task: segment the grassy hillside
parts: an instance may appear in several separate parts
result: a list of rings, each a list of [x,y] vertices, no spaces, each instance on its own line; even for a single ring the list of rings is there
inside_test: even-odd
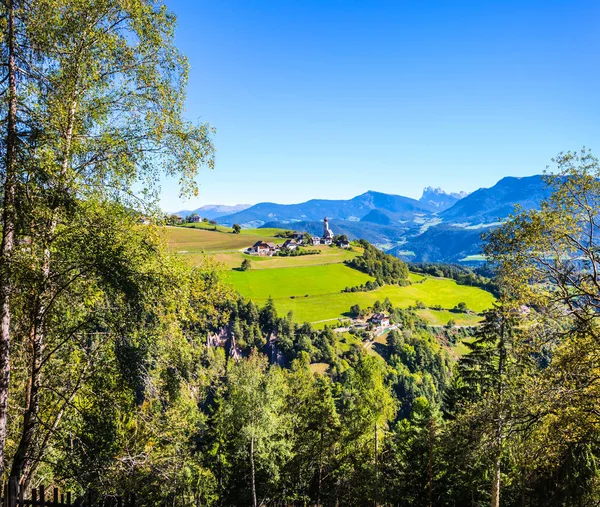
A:
[[[165,233],[170,248],[184,256],[187,261],[194,265],[198,263],[202,255],[209,254],[229,268],[238,268],[245,257],[252,261],[252,270],[322,265],[340,263],[359,255],[363,251],[359,248],[352,252],[323,245],[310,248],[321,251],[319,255],[288,257],[263,257],[243,255],[242,250],[260,240],[278,243],[282,243],[286,240],[275,236],[285,231],[281,229],[245,229],[239,234],[232,234],[230,228],[217,226],[218,230],[214,231],[214,227],[204,223],[189,224],[185,227],[165,227]]]
[[[395,307],[404,308],[414,305],[417,300],[422,301],[428,306],[441,305],[446,311],[437,311],[431,310],[423,311],[423,317],[427,318],[435,325],[445,325],[451,318],[461,325],[472,324],[478,320],[477,316],[462,314],[457,314],[447,311],[460,302],[465,302],[470,309],[479,312],[490,307],[494,299],[493,295],[480,289],[456,284],[454,280],[446,279],[429,278],[425,282],[413,284],[405,287],[393,286],[385,286],[373,291],[352,293],[343,293],[339,292],[320,294],[309,294],[309,297],[300,298],[280,297],[273,295],[278,312],[282,314],[293,311],[295,320],[312,322],[342,318],[352,305],[357,304],[363,307],[372,306],[377,300],[383,301],[387,296]],[[254,295],[254,300],[260,304],[267,300],[268,294],[263,298]],[[243,294],[245,288],[236,286]]]
[[[285,269],[273,269],[251,270],[246,272],[236,271],[230,271],[227,277],[241,294],[256,301],[264,301],[270,296],[276,300],[285,299],[291,299],[292,296],[299,297],[318,295],[330,295],[339,293],[344,287],[361,285],[374,278],[338,263],[329,265],[296,267],[292,267]]]
[[[344,260],[360,255],[360,251],[351,252],[326,246],[315,247],[322,253],[316,255],[289,257],[261,257],[244,255],[241,251],[260,239],[282,243],[283,239],[275,237],[282,229],[247,229],[241,234],[230,234],[228,227],[220,231],[206,230],[206,224],[193,224],[198,227],[169,227],[165,229],[170,248],[184,256],[191,265],[197,264],[202,256],[208,253],[226,266],[225,276],[240,293],[262,305],[271,296],[280,315],[293,311],[295,321],[312,322],[318,325],[331,324],[346,315],[352,305],[357,304],[363,307],[371,306],[377,301],[383,301],[387,296],[396,307],[406,308],[420,301],[429,307],[439,305],[443,310],[424,309],[419,311],[420,315],[433,325],[444,325],[451,319],[459,325],[472,325],[480,319],[477,315],[459,314],[448,311],[460,302],[465,302],[470,310],[478,312],[490,307],[495,298],[489,293],[477,288],[459,285],[454,280],[410,274],[410,280],[414,283],[405,287],[390,285],[368,292],[342,293],[342,289],[348,286],[362,285],[372,277],[343,265]],[[244,272],[237,270],[244,258],[251,259],[252,269]]]

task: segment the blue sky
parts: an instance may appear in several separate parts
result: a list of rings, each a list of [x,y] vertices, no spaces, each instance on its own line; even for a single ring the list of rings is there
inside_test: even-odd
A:
[[[177,44],[191,65],[186,115],[191,120],[208,122],[218,130],[214,140],[217,150],[215,171],[203,170],[199,178],[200,196],[187,202],[179,199],[176,181],[164,180],[161,204],[166,210],[191,209],[210,203],[300,202],[312,198],[348,198],[370,189],[418,198],[426,185],[440,186],[448,191],[472,190],[491,185],[503,176],[540,174],[557,152],[586,146],[599,151],[600,117],[600,2],[577,1],[407,1],[164,0],[178,18]]]

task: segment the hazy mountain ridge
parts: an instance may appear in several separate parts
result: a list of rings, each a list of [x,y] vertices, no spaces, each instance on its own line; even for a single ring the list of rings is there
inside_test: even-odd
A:
[[[195,213],[203,218],[214,219],[242,211],[251,207],[251,204],[224,205],[214,204],[208,204],[200,207],[194,210],[181,210],[174,213],[184,218]]]
[[[490,188],[482,188],[472,193],[459,201],[452,207],[440,213],[440,215],[446,223],[465,223],[474,224],[491,223],[505,218],[514,211],[514,206],[518,204],[524,210],[537,208],[541,200],[549,195],[549,191],[546,187],[542,174],[528,177],[507,177],[503,178]]]
[[[265,202],[219,217],[219,223],[226,225],[238,223],[244,227],[279,227],[307,231],[314,235],[322,234],[322,220],[329,217],[332,230],[337,234],[345,234],[351,239],[363,238],[407,260],[424,261],[458,261],[466,256],[480,254],[481,233],[497,225],[513,212],[516,204],[525,209],[537,208],[541,200],[549,194],[541,174],[528,177],[504,177],[490,188],[482,188],[470,193],[448,193],[438,188],[427,187],[419,200],[398,195],[369,191],[348,200],[315,199],[296,204],[281,204]]]
[[[326,217],[336,220],[343,220],[358,221],[374,209],[382,209],[395,213],[399,217],[409,220],[417,213],[427,214],[435,212],[436,208],[430,204],[402,196],[372,191],[368,191],[349,200],[337,200],[315,199],[297,204],[279,204],[267,202],[259,203],[243,211],[222,217],[220,222],[226,225],[237,223],[244,225],[255,225],[260,222],[265,223],[269,222],[290,223],[301,221],[318,221]]]

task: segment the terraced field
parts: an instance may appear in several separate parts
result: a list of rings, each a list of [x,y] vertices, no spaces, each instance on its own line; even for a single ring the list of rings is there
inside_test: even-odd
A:
[[[419,300],[429,307],[440,305],[444,310],[420,309],[419,314],[433,325],[444,325],[451,319],[459,325],[473,325],[481,319],[476,315],[454,313],[448,311],[461,302],[466,303],[467,307],[475,312],[480,312],[492,305],[494,298],[491,294],[478,288],[459,285],[454,280],[411,274],[412,284],[405,287],[387,286],[367,292],[341,293],[342,288],[363,284],[372,278],[343,264],[344,260],[360,255],[359,251],[349,252],[338,248],[326,246],[316,247],[321,254],[292,257],[266,257],[248,256],[242,253],[243,249],[260,240],[282,243],[284,239],[274,237],[283,231],[279,229],[255,229],[243,230],[241,234],[233,234],[226,227],[216,231],[206,229],[206,224],[194,224],[199,227],[166,227],[165,231],[170,248],[183,256],[192,265],[197,264],[203,255],[212,255],[225,266],[225,276],[240,293],[262,306],[270,296],[274,299],[279,315],[285,315],[291,310],[297,322],[311,322],[318,326],[335,323],[339,318],[344,318],[352,305],[357,304],[363,307],[372,306],[377,300],[382,301],[387,297],[395,306],[403,308],[414,306]],[[238,270],[244,257],[251,260],[251,269],[244,272]]]

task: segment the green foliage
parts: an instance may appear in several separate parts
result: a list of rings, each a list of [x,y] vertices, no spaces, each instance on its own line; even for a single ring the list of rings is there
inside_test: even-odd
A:
[[[242,262],[240,269],[243,271],[246,271],[250,269],[251,267],[251,261],[248,259],[244,259]]]
[[[240,225],[238,224],[234,224],[232,228],[232,232],[235,234],[240,234],[241,230],[242,230]]]
[[[458,313],[465,313],[469,312],[469,310],[465,302],[460,302],[451,310]]]
[[[359,305],[352,305],[350,308],[350,315],[356,318],[361,317],[363,316],[363,312],[360,307]]]
[[[363,249],[363,254],[359,257],[346,261],[347,265],[374,277],[380,285],[387,284],[393,284],[406,285],[408,277],[408,268],[406,264],[399,259],[391,255],[387,254],[376,248],[368,242],[360,239],[359,244]]]
[[[378,282],[369,280],[362,285],[350,287],[346,287],[341,291],[346,293],[351,292],[351,293],[358,292],[366,292],[375,290],[379,288],[380,286]]]
[[[321,250],[311,249],[306,249],[298,247],[294,249],[291,249],[287,247],[281,247],[279,251],[275,256],[286,257],[293,257],[309,255],[316,255],[321,254]]]

